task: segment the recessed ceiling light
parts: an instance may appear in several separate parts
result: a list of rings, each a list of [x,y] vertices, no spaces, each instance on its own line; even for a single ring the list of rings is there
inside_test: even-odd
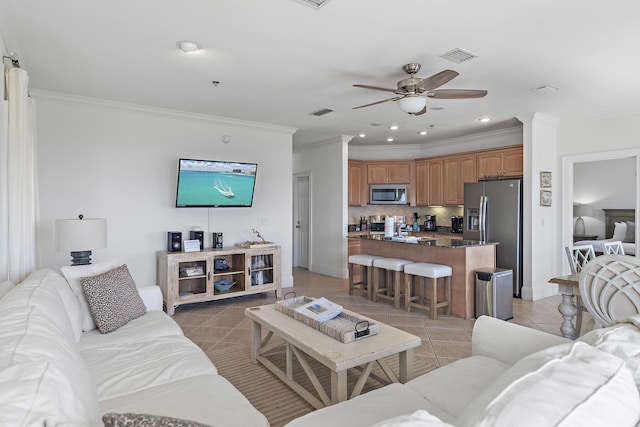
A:
[[[383,123],[379,122],[375,122],[371,123],[371,126],[378,127],[378,126],[382,126]]]
[[[492,120],[492,118],[490,117],[488,117],[484,116],[486,117],[481,117],[477,119],[477,121],[482,123],[486,123]]]
[[[418,134],[421,135],[427,135],[427,131],[423,130],[424,131],[419,131]]]
[[[438,106],[434,106],[430,107],[431,110],[436,111],[443,110],[445,107],[441,105],[436,105]]]
[[[200,48],[198,44],[194,42],[184,40],[186,41],[179,41],[175,44],[179,49],[186,53],[190,53],[198,51]]]
[[[388,128],[391,130],[397,130],[399,128],[398,125],[392,125]]]
[[[394,139],[390,137],[385,140],[388,142],[393,142],[394,140]]]
[[[361,138],[367,137],[366,136],[366,134],[365,133],[361,133],[357,135]]]

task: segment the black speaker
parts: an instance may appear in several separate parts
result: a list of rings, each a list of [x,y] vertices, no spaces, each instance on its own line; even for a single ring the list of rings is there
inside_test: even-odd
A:
[[[167,250],[170,252],[178,252],[182,251],[182,232],[171,232],[171,231],[167,233]]]
[[[191,230],[190,233],[190,239],[193,240],[199,240],[200,244],[200,250],[204,250],[204,233],[203,231],[195,230]]]
[[[212,233],[212,247],[214,248],[221,249],[223,246],[223,233],[221,232],[216,232]]]

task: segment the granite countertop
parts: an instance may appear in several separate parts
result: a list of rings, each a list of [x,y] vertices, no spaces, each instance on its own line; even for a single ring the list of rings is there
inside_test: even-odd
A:
[[[424,237],[418,238],[410,236],[405,236],[389,238],[384,237],[384,235],[366,235],[353,238],[359,238],[365,240],[373,240],[391,242],[401,244],[413,244],[446,248],[462,248],[493,245],[499,244],[497,242],[483,242],[471,240],[461,240],[442,238],[426,238]]]

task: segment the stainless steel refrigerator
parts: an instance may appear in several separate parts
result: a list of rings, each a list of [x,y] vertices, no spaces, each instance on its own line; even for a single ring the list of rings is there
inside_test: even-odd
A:
[[[522,262],[523,258],[522,237],[522,179],[505,179],[504,180],[484,181],[476,183],[464,183],[464,215],[463,238],[467,240],[494,242],[500,243],[496,246],[496,268],[513,270],[513,295],[520,297],[522,285]]]

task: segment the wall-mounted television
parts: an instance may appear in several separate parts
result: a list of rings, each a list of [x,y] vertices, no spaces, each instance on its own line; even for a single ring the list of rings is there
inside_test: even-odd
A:
[[[177,188],[176,195],[176,207],[252,207],[257,168],[257,163],[187,159],[179,159]]]

